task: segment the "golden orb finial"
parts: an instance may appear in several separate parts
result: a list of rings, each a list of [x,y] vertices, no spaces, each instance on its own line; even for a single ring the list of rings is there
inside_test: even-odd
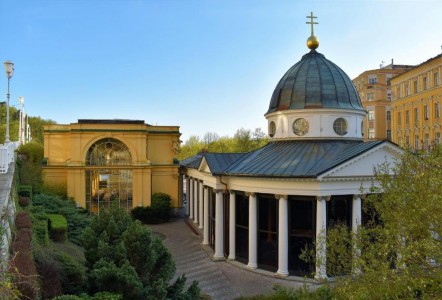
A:
[[[319,40],[316,36],[312,35],[308,38],[307,43],[307,47],[312,50],[316,49],[317,47],[318,49],[319,44]]]
[[[319,40],[314,34],[314,29],[313,25],[315,24],[319,24],[318,22],[314,22],[313,19],[318,17],[313,15],[313,12],[311,12],[311,15],[306,17],[306,18],[310,18],[310,22],[306,22],[306,24],[310,24],[311,26],[311,36],[308,38],[307,43],[308,48],[312,50],[318,48],[319,44]]]

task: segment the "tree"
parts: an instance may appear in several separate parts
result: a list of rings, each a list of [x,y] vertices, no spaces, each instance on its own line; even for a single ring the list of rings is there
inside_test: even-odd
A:
[[[219,135],[217,133],[211,132],[206,132],[203,137],[203,141],[204,145],[208,146],[210,144],[218,140],[219,140]]]
[[[348,228],[345,233],[342,227],[327,231],[327,264],[330,259],[334,265],[339,267],[339,271],[351,270],[353,276],[339,278],[334,284],[334,291],[339,299],[405,299],[414,298],[431,299],[442,298],[442,271],[441,267],[442,253],[442,147],[440,146],[426,152],[413,153],[408,150],[394,166],[386,163],[375,168],[375,177],[380,186],[372,189],[375,193],[365,199],[363,206],[367,220],[354,234]],[[337,270],[328,266],[328,272]]]
[[[31,117],[31,115],[28,119],[28,122],[30,126],[31,132],[31,136],[33,141],[43,144],[44,139],[43,135],[44,125],[56,124],[56,122],[50,119],[43,119],[39,116],[35,117]]]
[[[43,181],[41,165],[44,153],[43,145],[39,143],[35,142],[31,142],[26,144],[22,144],[17,150],[19,157],[18,161],[17,161],[19,169],[20,184],[25,185],[31,185],[34,192],[39,192],[43,184]]]
[[[113,207],[110,211],[101,210],[99,215],[95,216],[89,228],[85,229],[83,241],[88,270],[88,277],[90,293],[103,292],[110,292],[122,295],[124,299],[199,299],[199,285],[194,281],[187,291],[184,290],[185,277],[180,277],[174,284],[169,285],[175,271],[175,266],[170,253],[158,238],[153,240],[150,229],[137,221],[133,221],[121,208]]]

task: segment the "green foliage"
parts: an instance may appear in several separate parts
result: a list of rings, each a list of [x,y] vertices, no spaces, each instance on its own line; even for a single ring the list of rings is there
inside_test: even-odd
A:
[[[211,133],[209,132],[204,135],[203,139],[197,136],[190,136],[188,140],[181,147],[181,151],[177,158],[181,160],[193,156],[200,152],[226,153],[249,152],[260,148],[266,145],[268,141],[265,133],[259,128],[257,128],[253,131],[242,128],[239,128],[235,133],[233,137],[220,137],[215,133]]]
[[[77,207],[75,203],[71,200],[65,199],[55,195],[42,194],[38,194],[33,196],[33,206],[32,210],[36,211],[40,210],[50,214],[59,214],[63,215],[66,219],[68,224],[68,239],[72,242],[78,245],[81,245],[82,234],[84,229],[88,226],[91,220],[91,216],[85,209]]]
[[[33,191],[37,193],[41,190],[42,184],[43,184],[41,164],[43,157],[44,150],[43,145],[36,142],[32,142],[25,144],[21,145],[17,150],[18,158],[17,163],[19,176],[21,185],[30,185]]]
[[[10,106],[9,109],[10,129],[9,127],[10,140],[13,141],[17,141],[18,139],[19,121],[19,115],[18,110],[14,107]],[[5,142],[6,128],[6,112],[7,108],[6,105],[1,105],[0,108],[0,120],[2,120],[2,122],[0,122],[0,144],[3,144]]]
[[[121,209],[113,206],[110,211],[102,210],[99,215],[95,216],[89,227],[85,230],[83,240],[88,269],[89,288],[92,293],[105,291],[123,295],[123,299],[169,299],[168,292],[179,296],[173,299],[189,299],[190,295],[199,294],[196,283],[191,290],[183,291],[183,286],[178,285],[168,286],[175,270],[175,265],[169,252],[159,239],[152,239],[151,231],[138,221],[134,221]]]
[[[49,231],[51,239],[58,242],[62,242],[66,240],[67,234],[67,222],[66,218],[62,215],[56,214],[48,214],[48,219]]]
[[[304,285],[299,288],[290,288],[279,286],[274,286],[272,295],[260,295],[248,297],[240,297],[235,300],[329,300],[336,299],[331,288],[326,285],[319,287],[314,287],[310,288]]]
[[[56,122],[52,120],[48,119],[47,120],[40,118],[42,117],[36,116],[38,117],[29,117],[28,120],[31,130],[31,134],[33,141],[37,142],[38,143],[43,144],[44,139],[43,136],[43,131],[44,125],[55,124],[56,124]]]
[[[80,296],[72,295],[64,295],[53,298],[52,300],[121,300],[123,299],[121,295],[105,292],[100,292],[93,295],[95,296],[90,296],[86,294],[81,294]]]

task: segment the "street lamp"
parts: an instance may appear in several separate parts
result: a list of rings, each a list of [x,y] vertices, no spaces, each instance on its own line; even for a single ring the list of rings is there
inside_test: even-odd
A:
[[[14,70],[13,66],[15,65],[10,61],[5,61],[4,63],[4,67],[8,81],[7,90],[7,102],[6,121],[6,131],[5,142],[6,144],[9,143],[9,103],[10,95],[9,88],[10,78],[12,77]]]

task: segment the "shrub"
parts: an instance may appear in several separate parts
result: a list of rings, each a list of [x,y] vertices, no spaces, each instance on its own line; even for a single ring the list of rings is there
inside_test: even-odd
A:
[[[19,203],[20,207],[24,208],[29,206],[30,202],[30,197],[24,196],[19,196]]]
[[[47,247],[43,248],[42,246],[36,245],[34,248],[34,258],[39,276],[41,289],[40,291],[43,299],[49,299],[56,296],[62,295],[63,291],[61,283],[61,269],[59,264],[54,258],[51,252],[47,251]]]
[[[56,214],[48,214],[48,219],[49,231],[51,239],[55,241],[60,242],[66,241],[67,235],[67,228],[68,226],[66,218],[62,215]]]
[[[155,193],[152,197],[152,203],[150,207],[138,207],[134,208],[131,212],[131,216],[135,219],[140,221],[145,224],[157,224],[167,222],[170,218],[170,212],[171,198],[168,194],[162,193]]]

